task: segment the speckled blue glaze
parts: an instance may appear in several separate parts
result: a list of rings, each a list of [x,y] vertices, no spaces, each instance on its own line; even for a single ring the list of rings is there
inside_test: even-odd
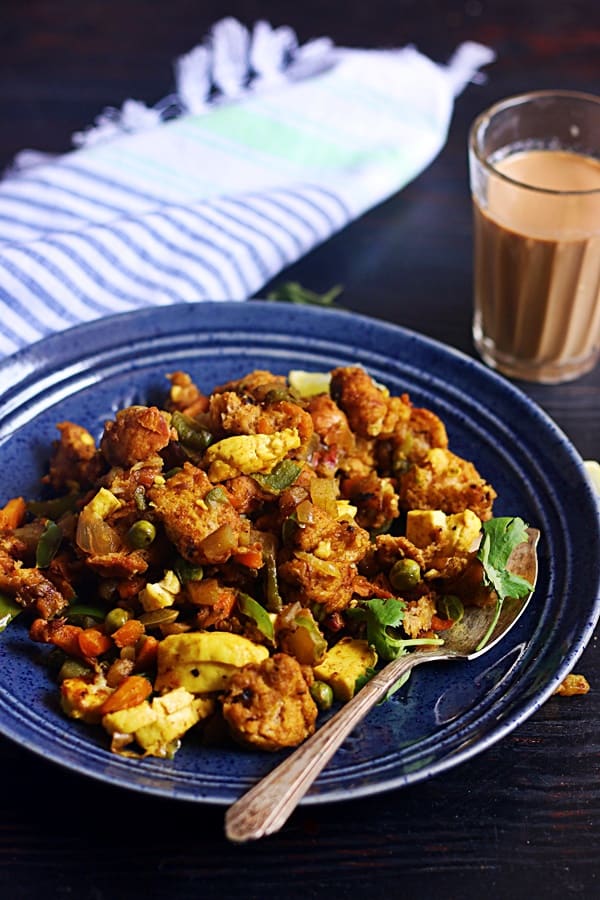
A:
[[[514,386],[464,355],[403,329],[341,311],[252,302],[248,303],[206,303],[146,310],[101,321],[54,336],[0,364],[0,503],[18,493],[34,497],[57,421],[75,420],[100,436],[104,422],[121,406],[154,401],[165,395],[165,372],[184,368],[206,389],[260,366],[282,374],[294,367],[320,371],[342,364],[361,364],[394,392],[408,391],[414,403],[434,409],[446,422],[452,450],[473,460],[499,493],[495,514],[519,514],[543,532],[539,550],[540,574],[534,601],[506,640],[477,661],[423,666],[391,701],[373,711],[344,745],[304,799],[306,804],[338,800],[398,787],[430,777],[478,753],[519,725],[541,705],[570,670],[589,639],[600,613],[599,588],[600,529],[597,504],[577,453],[552,421]],[[43,649],[27,640],[25,624],[17,619],[0,639],[0,731],[23,746],[82,774],[138,791],[201,802],[230,803],[278,761],[281,755],[202,748],[190,734],[173,761],[123,759],[110,754],[102,732],[63,718],[57,706],[57,692],[40,661]]]

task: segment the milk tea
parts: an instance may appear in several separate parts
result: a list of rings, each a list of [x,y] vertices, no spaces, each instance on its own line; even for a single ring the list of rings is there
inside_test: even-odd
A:
[[[600,161],[574,152],[549,149],[528,149],[509,153],[493,163],[494,172],[487,179],[487,196],[474,198],[475,341],[484,358],[511,373],[511,361],[519,361],[513,373],[525,377],[528,369],[536,380],[559,381],[572,366],[573,371],[591,368],[600,353]]]

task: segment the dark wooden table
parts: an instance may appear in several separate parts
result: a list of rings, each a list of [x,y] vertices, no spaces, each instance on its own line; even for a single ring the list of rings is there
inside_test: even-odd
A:
[[[280,834],[256,844],[232,847],[223,838],[223,810],[132,794],[72,775],[0,738],[0,896],[9,900],[38,897],[101,900],[134,897],[213,898],[416,898],[593,898],[600,889],[600,663],[594,639],[576,666],[593,686],[588,696],[569,700],[554,698],[503,741],[471,761],[417,786],[347,803],[300,808]],[[227,12],[250,24],[259,18],[293,26],[302,40],[327,33],[339,44],[358,46],[400,46],[411,42],[434,59],[444,62],[460,42],[470,38],[492,46],[499,55],[484,84],[470,86],[458,99],[447,144],[432,166],[407,188],[366,215],[278,277],[321,291],[341,282],[344,306],[413,328],[471,354],[471,224],[465,147],[468,124],[479,110],[505,95],[533,88],[574,88],[600,94],[600,8],[596,0],[447,0],[393,0],[306,2],[233,0],[228,3],[190,0],[3,0],[0,18],[0,163],[6,164],[21,147],[67,151],[71,133],[88,124],[102,108],[131,96],[152,103],[170,91],[172,59],[199,42],[212,23]],[[585,459],[600,456],[600,371],[561,387],[523,387],[560,425]]]

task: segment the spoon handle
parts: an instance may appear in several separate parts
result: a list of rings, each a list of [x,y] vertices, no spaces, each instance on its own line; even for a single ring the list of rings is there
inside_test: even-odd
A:
[[[241,842],[260,838],[281,828],[324,767],[356,725],[402,676],[421,663],[436,660],[448,659],[453,654],[440,650],[414,653],[391,662],[378,673],[346,704],[309,739],[230,807],[225,818],[225,834],[231,841]]]

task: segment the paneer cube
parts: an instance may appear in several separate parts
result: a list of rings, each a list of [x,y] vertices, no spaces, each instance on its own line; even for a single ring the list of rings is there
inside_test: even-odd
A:
[[[354,696],[357,679],[367,674],[369,669],[373,668],[376,664],[378,659],[376,651],[364,640],[345,637],[327,651],[322,662],[313,669],[316,678],[329,684],[332,689],[336,699],[345,702]]]
[[[102,487],[88,503],[84,509],[90,513],[104,519],[121,507],[122,503],[110,490]]]

